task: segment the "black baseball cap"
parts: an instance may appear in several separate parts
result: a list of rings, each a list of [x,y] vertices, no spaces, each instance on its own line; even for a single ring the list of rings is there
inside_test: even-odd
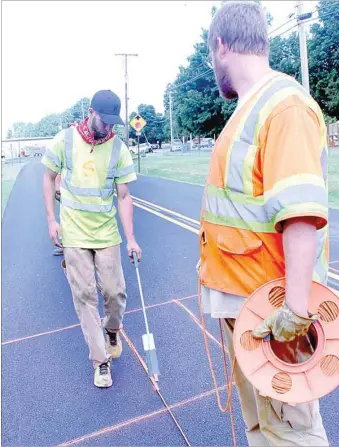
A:
[[[123,121],[120,117],[121,102],[118,96],[110,90],[102,90],[95,93],[91,101],[90,107],[99,115],[101,120],[106,124],[114,124],[124,125]]]

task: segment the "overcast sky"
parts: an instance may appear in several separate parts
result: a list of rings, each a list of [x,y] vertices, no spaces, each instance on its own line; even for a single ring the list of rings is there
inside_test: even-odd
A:
[[[3,137],[14,121],[36,122],[48,113],[59,113],[72,105],[83,96],[91,97],[98,89],[112,89],[120,96],[124,108],[124,66],[122,57],[116,57],[114,53],[138,53],[138,57],[129,57],[129,113],[141,103],[153,104],[158,112],[163,112],[163,95],[167,84],[175,80],[179,65],[186,65],[186,59],[193,51],[194,44],[200,40],[201,28],[209,28],[212,6],[221,2],[209,1],[26,1],[2,1],[2,123]],[[275,1],[262,2],[274,16],[273,29],[286,22],[289,14],[295,11],[295,1]],[[317,1],[305,1],[306,11],[315,9]]]

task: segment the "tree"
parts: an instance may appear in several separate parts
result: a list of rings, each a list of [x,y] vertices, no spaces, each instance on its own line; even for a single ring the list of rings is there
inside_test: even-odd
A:
[[[284,38],[280,36],[275,37],[271,40],[270,45],[270,63],[271,67],[275,70],[280,71],[296,78],[301,83],[301,70],[299,50],[299,42],[297,33],[293,32],[288,38]]]
[[[339,119],[339,3],[335,0],[319,0],[318,11],[321,24],[314,24],[311,28],[311,38],[308,45],[309,57],[309,65],[311,92],[320,105],[328,116]]]
[[[86,118],[90,102],[90,98],[83,98],[74,105],[60,114],[51,114],[44,117],[37,123],[31,123],[17,122],[13,124],[13,138],[19,138],[45,136],[54,136],[62,128],[66,128],[75,121],[80,122],[83,117],[83,111]]]

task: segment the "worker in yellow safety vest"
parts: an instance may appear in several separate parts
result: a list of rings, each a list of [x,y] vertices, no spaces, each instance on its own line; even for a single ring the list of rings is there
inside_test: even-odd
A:
[[[202,209],[200,240],[200,262],[198,267],[201,287],[201,302],[204,313],[223,320],[230,355],[234,358],[233,343],[233,332],[236,319],[245,299],[260,286],[269,281],[286,276],[286,293],[284,305],[252,333],[254,337],[263,338],[271,332],[279,340],[287,342],[308,331],[310,325],[318,316],[308,314],[308,301],[312,278],[326,285],[328,264],[328,245],[327,230],[328,212],[327,189],[327,149],[326,128],[321,110],[305,89],[295,79],[271,69],[269,65],[269,43],[265,13],[256,2],[226,1],[216,13],[209,29],[210,58],[221,96],[227,100],[238,99],[237,107],[218,138],[212,155]],[[250,445],[299,446],[324,446],[328,444],[317,402],[291,406],[260,395],[250,384],[237,366],[235,376]]]
[[[46,167],[43,187],[50,238],[57,247],[63,247],[66,264],[66,273],[72,293],[75,309],[80,321],[85,340],[89,348],[89,358],[93,361],[94,371],[94,384],[98,387],[109,387],[113,384],[110,369],[110,359],[120,357],[122,350],[122,343],[119,335],[126,306],[126,287],[121,263],[120,248],[121,240],[116,219],[116,210],[113,204],[114,187],[116,186],[119,213],[127,241],[128,254],[132,260],[134,251],[141,259],[141,250],[135,239],[133,231],[133,205],[127,184],[137,179],[129,150],[112,129],[115,124],[124,124],[120,117],[121,101],[111,90],[101,90],[93,96],[88,113],[88,117],[78,125],[61,131],[55,136],[51,149],[47,150],[42,160]],[[56,222],[54,209],[55,177],[61,172],[60,197],[60,225]],[[102,323],[98,310],[97,285],[103,295],[105,316]],[[106,341],[103,333],[102,326],[105,330]],[[59,243],[62,234],[62,245]]]

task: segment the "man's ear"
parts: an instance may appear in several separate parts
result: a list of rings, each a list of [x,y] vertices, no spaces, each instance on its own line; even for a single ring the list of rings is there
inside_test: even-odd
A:
[[[88,110],[88,115],[92,115],[94,112],[93,108],[90,107]]]
[[[218,37],[217,40],[217,46],[216,51],[215,51],[218,56],[219,59],[222,60],[226,57],[228,49],[227,45],[223,43],[223,42],[221,38],[222,37]]]

